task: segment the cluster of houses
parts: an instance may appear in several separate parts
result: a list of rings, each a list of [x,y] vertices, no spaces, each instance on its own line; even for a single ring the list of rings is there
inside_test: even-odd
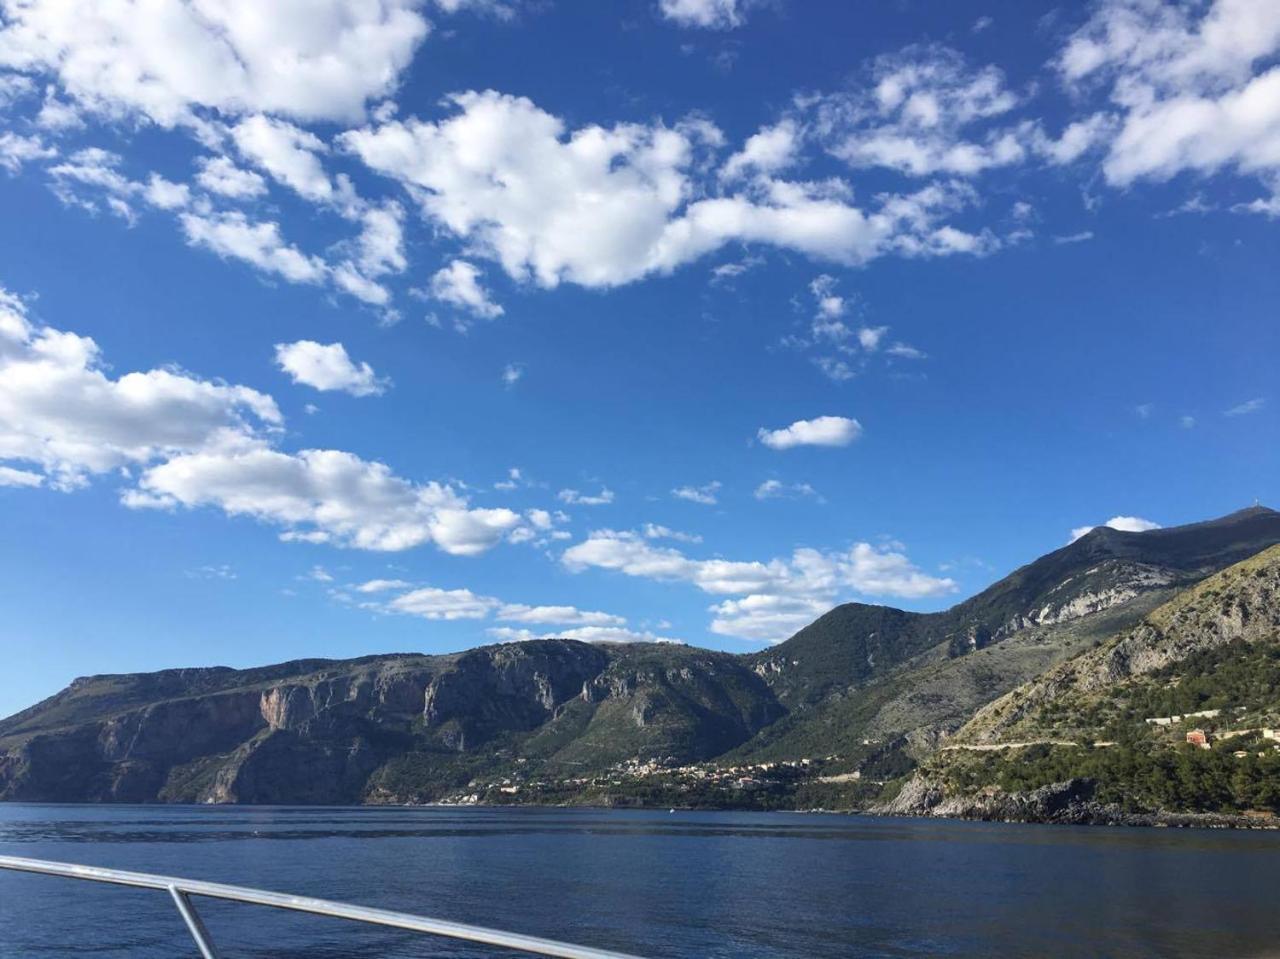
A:
[[[522,779],[517,772],[516,778],[507,777],[487,783],[473,781],[468,788],[473,791],[451,796],[442,804],[457,805],[473,805],[501,797],[516,797],[526,793],[536,795],[546,790],[578,790],[588,787],[616,787],[659,776],[673,783],[709,785],[741,790],[751,790],[780,781],[810,776],[840,757],[830,756],[821,758],[765,762],[722,767],[707,765],[675,765],[675,760],[629,760],[615,765],[605,772],[582,776],[567,776],[557,779]],[[837,777],[817,777],[823,781],[841,781],[858,778],[855,774]]]
[[[1252,734],[1259,734],[1262,739],[1270,741],[1276,744],[1273,748],[1280,749],[1280,729],[1264,727],[1210,732],[1202,728],[1192,728],[1185,733],[1185,743],[1204,749],[1211,749],[1215,742],[1221,742]],[[1144,721],[1151,726],[1167,727],[1193,719],[1216,719],[1222,714],[1222,709],[1209,709],[1178,715],[1148,718]],[[1234,755],[1239,758],[1248,755],[1247,750],[1235,750]],[[1235,713],[1245,712],[1245,707],[1237,707]]]

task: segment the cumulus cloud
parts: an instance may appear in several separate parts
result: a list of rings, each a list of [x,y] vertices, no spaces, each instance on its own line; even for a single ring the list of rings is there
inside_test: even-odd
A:
[[[424,587],[402,594],[389,601],[385,607],[391,611],[405,613],[432,620],[484,619],[492,610],[495,601],[486,597],[479,596],[466,589],[447,590],[429,587]]]
[[[800,132],[795,121],[788,118],[773,126],[761,130],[747,139],[741,149],[726,160],[721,170],[722,178],[733,179],[749,173],[773,174],[785,169],[795,163],[802,144]]]
[[[321,283],[328,274],[326,264],[318,257],[305,254],[283,239],[278,224],[270,221],[252,221],[238,210],[211,214],[185,213],[179,218],[188,243],[208,249],[222,257],[244,261],[267,273],[277,275],[294,283]]]
[[[770,479],[761,483],[754,492],[754,496],[757,500],[814,498],[820,501],[822,498],[809,483],[785,483],[776,479]]]
[[[246,118],[231,128],[231,135],[242,156],[306,199],[318,203],[331,203],[340,191],[324,169],[320,156],[328,148],[316,135],[289,122],[258,114]]]
[[[210,110],[229,115],[264,112],[308,120],[354,120],[362,117],[367,100],[389,93],[429,29],[414,0],[291,0],[267,4],[251,0],[227,0],[217,3],[174,2],[144,14],[131,3],[105,5],[89,0],[4,0],[0,25],[0,66],[52,76],[81,107],[111,117],[138,114],[164,127],[195,122]]]
[[[623,636],[630,636],[635,641],[644,641],[643,635],[626,629],[627,618],[595,610],[586,610],[570,605],[535,605],[505,602],[495,597],[476,593],[468,589],[445,589],[432,586],[415,586],[400,580],[373,580],[357,586],[357,591],[364,594],[380,594],[396,591],[397,596],[363,603],[366,608],[380,612],[408,614],[431,620],[474,620],[489,619],[515,625],[489,628],[489,634],[504,641],[554,637],[581,639],[585,641],[627,641]],[[530,628],[556,626],[565,628],[537,636]],[[656,636],[646,641],[657,641]]]
[[[646,539],[669,539],[680,542],[689,543],[701,543],[703,538],[699,535],[682,532],[659,524],[647,523],[641,530]]]
[[[45,478],[42,474],[26,470],[22,470],[0,465],[0,487],[24,487],[31,488],[43,485]]]
[[[505,366],[501,375],[501,379],[505,387],[509,389],[514,387],[524,376],[524,368],[522,364],[510,363]]]
[[[196,180],[203,188],[213,193],[233,199],[254,199],[264,194],[268,191],[264,178],[256,172],[239,168],[230,158],[223,156],[205,156],[197,159],[196,164],[198,169]]]
[[[1003,118],[1019,104],[1019,97],[1006,87],[1003,74],[997,67],[970,68],[959,53],[942,46],[908,48],[900,53],[879,57],[872,66],[869,88],[825,96],[815,102],[815,127],[831,153],[854,167],[886,167],[915,177],[942,174],[969,176],[996,167],[1019,163],[1027,157],[1030,129],[990,123]]]
[[[1280,153],[1275,146],[1280,133],[1280,67],[1273,62],[1280,49],[1280,6],[1252,0],[1216,0],[1206,3],[1153,3],[1146,0],[1104,0],[1066,45],[1056,63],[1064,80],[1073,87],[1100,83],[1110,94],[1112,118],[1119,128],[1108,145],[1102,171],[1110,183],[1123,187],[1141,179],[1167,180],[1183,170],[1206,174],[1228,169],[1259,176],[1275,192],[1280,186]],[[1271,199],[1263,199],[1258,208],[1264,212]]]
[[[283,420],[272,398],[248,387],[206,380],[171,367],[109,376],[97,343],[90,338],[32,323],[20,299],[0,289],[0,460],[36,464],[53,485],[64,489],[82,485],[88,476],[201,449],[225,435],[246,435],[261,427],[278,427]]]
[[[919,570],[899,548],[858,543],[843,552],[800,548],[787,558],[776,558],[766,562],[693,559],[675,548],[654,545],[643,534],[626,531],[600,530],[564,552],[561,562],[572,571],[596,568],[654,580],[688,582],[706,593],[730,597],[711,607],[713,633],[779,642],[824,612],[850,592],[861,595],[918,598],[939,596],[956,590],[952,579],[932,577]]]
[[[431,283],[431,296],[440,301],[454,306],[482,319],[493,319],[505,313],[503,307],[493,301],[479,281],[480,271],[475,265],[463,260],[454,260],[433,275]]]
[[[356,592],[367,594],[384,592],[390,590],[406,588],[412,585],[408,582],[400,579],[375,579],[366,581],[355,586]]]
[[[258,440],[241,440],[174,457],[147,469],[138,480],[138,489],[126,495],[125,504],[139,508],[214,507],[234,516],[246,516],[284,528],[283,538],[377,551],[400,551],[431,543],[451,555],[474,556],[491,549],[521,525],[520,515],[509,509],[473,509],[454,488],[435,482],[417,484],[394,474],[386,464],[368,461],[346,451],[313,449],[292,453],[277,450]]]
[[[675,498],[704,505],[716,505],[718,501],[718,493],[723,485],[718,481],[713,481],[700,486],[692,486],[688,485],[675,488],[671,491],[671,495]]]
[[[1135,516],[1115,516],[1101,525],[1117,530],[1129,532],[1142,532],[1161,528],[1160,524]],[[1094,526],[1083,526],[1072,529],[1069,542],[1074,542],[1097,527]]]
[[[862,427],[856,419],[828,415],[809,420],[799,420],[786,427],[771,430],[762,427],[758,430],[757,437],[761,443],[772,449],[783,450],[806,445],[829,447],[844,447],[854,442],[862,434]]]
[[[577,489],[567,488],[559,491],[557,498],[565,504],[594,506],[611,504],[615,498],[614,492],[606,487],[602,487],[599,493],[593,495],[580,493]]]
[[[430,220],[465,243],[470,251],[496,260],[511,277],[551,288],[564,281],[591,287],[614,286],[673,269],[733,242],[768,244],[843,263],[860,264],[881,255],[930,256],[989,252],[990,239],[937,222],[971,200],[963,192],[941,184],[909,194],[880,197],[876,209],[862,209],[849,202],[850,188],[843,181],[787,181],[758,175],[736,192],[710,195],[698,174],[707,155],[722,143],[722,134],[704,120],[665,124],[587,125],[574,130],[527,99],[497,93],[469,91],[448,98],[453,114],[436,122],[419,119],[392,120],[344,134],[338,141],[374,170],[403,182]],[[757,167],[768,154],[755,150]]]
[[[719,30],[736,28],[744,23],[747,8],[752,5],[751,0],[660,0],[659,9],[663,18],[680,26]]]
[[[548,624],[588,626],[620,626],[626,623],[626,618],[598,611],[582,610],[572,606],[554,606],[550,605],[532,606],[521,604],[505,604],[499,608],[496,614],[497,618],[509,622],[544,625]]]
[[[49,159],[57,156],[57,149],[47,145],[38,135],[25,136],[10,131],[0,132],[0,167],[14,175],[27,163]]]
[[[291,376],[293,382],[307,385],[322,391],[342,391],[358,397],[382,394],[388,385],[386,380],[378,378],[368,362],[354,363],[342,343],[322,344],[307,339],[287,344],[275,344],[275,357],[277,365]]]
[[[230,515],[248,516],[281,528],[282,539],[386,551],[401,550],[432,542],[445,553],[472,557],[529,528],[541,530],[552,524],[502,508],[475,508],[452,486],[436,482],[416,483],[395,475],[389,467],[340,450],[313,449],[290,453],[272,446],[284,421],[273,398],[248,387],[202,379],[174,367],[109,376],[97,345],[91,338],[32,324],[20,299],[0,289],[0,464],[6,485],[49,485],[66,490],[84,485],[92,475],[139,469],[134,484],[123,491],[122,502],[133,508],[215,507]]]
[[[591,643],[648,643],[681,644],[681,640],[670,638],[647,631],[638,631],[622,627],[583,626],[538,633],[526,628],[494,627],[487,630],[488,635],[503,642],[521,642],[539,639],[568,639]]]

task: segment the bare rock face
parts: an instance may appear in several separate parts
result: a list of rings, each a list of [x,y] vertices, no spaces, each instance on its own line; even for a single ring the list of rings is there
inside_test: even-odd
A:
[[[1157,671],[1192,654],[1238,640],[1255,641],[1272,637],[1280,628],[1280,547],[1273,547],[1186,590],[1148,616],[1142,623],[1106,644],[1067,661],[982,708],[958,734],[959,741],[993,742],[1052,702],[1071,694],[1095,692],[1129,679]]]
[[[438,674],[425,688],[421,715],[428,728],[455,727],[444,732],[449,744],[460,750],[474,747],[501,730],[529,731],[550,719],[561,704],[581,694],[582,690],[608,665],[608,654],[594,646],[548,641],[483,648],[461,655],[453,669]]]

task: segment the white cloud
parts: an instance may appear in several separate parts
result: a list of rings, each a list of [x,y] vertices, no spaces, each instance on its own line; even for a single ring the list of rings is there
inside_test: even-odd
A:
[[[723,30],[737,27],[745,23],[746,8],[751,5],[750,0],[659,0],[659,9],[664,18],[680,26]]]
[[[565,551],[561,560],[572,572],[594,567],[654,580],[687,582],[710,594],[739,597],[715,604],[711,631],[746,638],[780,641],[827,610],[849,591],[863,595],[925,598],[952,592],[957,587],[953,580],[928,576],[912,564],[905,554],[893,547],[858,543],[846,551],[825,552],[808,548],[797,549],[790,557],[761,562],[737,562],[720,559],[696,560],[673,548],[655,546],[638,533],[601,530]]]
[[[78,110],[71,104],[58,98],[51,89],[45,93],[45,101],[36,117],[36,126],[57,133],[64,133],[73,129],[81,129],[85,123]]]
[[[833,339],[843,339],[849,332],[843,323],[837,322],[847,311],[847,304],[844,297],[835,293],[836,279],[828,274],[822,274],[815,278],[808,286],[815,300],[817,311],[814,329],[815,336],[826,336]]]
[[[57,149],[47,145],[37,135],[25,136],[10,131],[0,132],[0,167],[14,175],[27,163],[57,157]]]
[[[660,524],[646,523],[642,530],[644,536],[648,539],[670,539],[675,541],[694,544],[702,542],[702,536],[678,531]]]
[[[1117,530],[1129,532],[1142,532],[1161,528],[1160,524],[1136,516],[1114,516],[1102,525]],[[1097,527],[1091,526],[1076,527],[1071,531],[1070,542],[1074,542]]]
[[[860,264],[881,255],[928,256],[990,252],[993,240],[939,223],[939,219],[972,201],[965,191],[939,183],[911,194],[878,197],[878,209],[864,210],[849,203],[850,187],[838,179],[811,182],[755,177],[738,193],[710,195],[700,175],[723,136],[704,120],[676,124],[585,126],[574,130],[527,99],[474,90],[450,97],[453,114],[441,121],[394,120],[344,134],[339,141],[373,169],[402,182],[431,221],[465,243],[469,252],[496,260],[511,277],[551,288],[564,281],[592,287],[614,286],[673,269],[731,243],[765,243],[841,263]]]
[[[334,577],[323,566],[315,565],[305,574],[297,578],[324,583],[329,583],[334,581]]]
[[[185,184],[175,183],[153,173],[150,177],[144,189],[143,195],[149,204],[159,209],[172,211],[184,208],[189,205],[191,199],[189,187]]]
[[[834,356],[818,356],[813,359],[814,364],[830,379],[836,382],[844,382],[854,378],[857,374],[851,365],[846,361]]]
[[[326,265],[320,258],[303,253],[282,238],[278,224],[268,221],[254,222],[238,211],[211,214],[183,213],[179,220],[190,245],[206,247],[222,257],[242,260],[267,273],[276,274],[294,283],[319,283],[324,281],[328,273]]]
[[[1071,234],[1065,235],[1058,235],[1053,237],[1053,242],[1058,245],[1070,245],[1088,241],[1094,239],[1094,232],[1086,230]]]
[[[561,501],[568,504],[594,506],[611,504],[615,498],[613,491],[606,487],[602,487],[599,493],[594,495],[582,494],[578,490],[569,488],[560,490],[556,497]]]
[[[725,179],[733,179],[749,173],[773,174],[792,166],[796,161],[801,145],[800,132],[795,121],[791,119],[784,119],[774,126],[765,128],[748,138],[741,149],[726,160],[721,170],[721,176]]]
[[[286,121],[271,118],[260,114],[248,117],[234,126],[230,132],[242,156],[270,174],[274,179],[292,189],[305,199],[322,204],[333,202],[339,192],[324,169],[319,154],[326,152],[327,147],[317,136]]]
[[[628,633],[625,617],[594,610],[584,610],[572,605],[534,605],[504,602],[498,598],[475,593],[468,589],[444,589],[430,586],[409,588],[411,584],[398,580],[373,580],[358,586],[357,591],[364,594],[378,594],[398,590],[406,590],[389,599],[363,603],[364,607],[380,612],[414,615],[431,620],[470,620],[492,619],[521,626],[562,626],[570,628],[546,634],[546,638],[575,638],[587,641],[625,641],[617,638]],[[528,628],[490,627],[489,634],[504,640],[520,640],[545,637],[535,636]]]
[[[378,378],[367,362],[353,363],[342,343],[322,344],[307,339],[287,344],[275,344],[275,357],[277,365],[290,375],[293,382],[307,385],[322,391],[342,391],[358,397],[382,394],[388,385],[386,380]]]
[[[484,319],[493,319],[504,314],[504,308],[492,300],[479,281],[480,270],[472,264],[463,260],[455,260],[435,273],[431,282],[431,295],[436,299],[464,310],[477,317]]]
[[[1260,411],[1266,407],[1266,399],[1262,397],[1257,397],[1227,409],[1223,415],[1234,417],[1251,414]]]
[[[821,416],[811,420],[799,420],[786,427],[772,430],[760,428],[756,436],[765,446],[778,451],[805,445],[832,447],[848,446],[862,435],[862,427],[856,419],[838,416]]]
[[[37,86],[31,78],[15,73],[0,73],[0,108],[6,107],[15,102],[34,95],[37,91]]]
[[[969,176],[988,169],[1020,163],[1027,157],[1031,127],[991,125],[1019,105],[1019,97],[1006,88],[1002,71],[992,66],[976,69],[968,67],[959,53],[943,47],[911,47],[899,53],[880,57],[873,63],[870,87],[852,93],[828,95],[815,100],[815,129],[831,153],[854,167],[886,167],[915,177],[942,174]]]
[[[519,629],[508,627],[494,627],[487,630],[488,635],[503,642],[521,642],[542,639],[567,639],[591,643],[649,643],[682,644],[681,640],[669,638],[646,631],[636,631],[620,627],[584,626],[539,633],[526,629]]]
[[[359,584],[355,587],[357,592],[367,594],[384,592],[396,589],[403,589],[413,585],[406,581],[398,579],[372,579]]]
[[[506,480],[495,482],[493,486],[495,490],[509,491],[518,488],[524,479],[521,469],[512,467],[508,471],[508,475]]]
[[[874,352],[879,348],[884,337],[889,330],[889,326],[868,327],[864,326],[858,329],[857,334],[859,345],[868,352]]]
[[[902,359],[918,360],[927,358],[927,354],[921,350],[908,344],[901,342],[895,342],[886,349],[886,353],[891,356]]]
[[[97,343],[88,337],[32,324],[21,301],[0,289],[0,460],[38,464],[56,487],[69,488],[82,484],[88,475],[151,462],[159,457],[196,451],[227,436],[247,436],[261,426],[276,427],[283,421],[272,398],[253,389],[201,379],[172,367],[127,373],[115,379],[107,374]]]
[[[31,488],[41,486],[45,478],[42,474],[0,465],[0,487],[26,487]]]
[[[364,206],[359,215],[363,227],[356,244],[358,263],[366,275],[376,277],[391,273],[401,273],[407,269],[408,263],[404,247],[403,223],[404,211],[400,204],[391,201],[378,206]]]
[[[723,485],[718,481],[713,481],[701,486],[682,486],[671,490],[671,495],[676,498],[704,505],[716,505],[718,501],[717,493]]]
[[[582,610],[572,606],[554,606],[550,605],[532,606],[521,604],[505,604],[495,612],[496,618],[508,622],[538,625],[619,626],[625,625],[626,618],[598,611]]]
[[[256,172],[237,167],[233,161],[224,156],[202,156],[196,162],[198,169],[196,177],[197,182],[208,191],[234,199],[251,199],[264,195],[267,190],[264,178]]]
[[[475,556],[498,544],[521,524],[520,515],[509,509],[472,509],[452,487],[435,482],[417,484],[395,475],[385,464],[368,461],[346,451],[310,449],[291,454],[270,448],[264,442],[241,440],[174,457],[147,469],[124,501],[129,506],[159,508],[212,506],[234,516],[246,516],[283,527],[285,539],[379,551],[401,551],[431,542],[451,555]]]
[[[353,120],[362,117],[367,100],[390,93],[429,28],[413,0],[285,0],[264,4],[256,0],[220,0],[216,2],[172,2],[144,11],[131,3],[104,4],[91,0],[5,0],[0,28],[0,66],[55,76],[64,91],[84,108],[107,115],[140,114],[163,126],[196,122],[199,113],[213,110],[228,115],[267,112],[308,120]]]
[[[754,497],[760,501],[783,498],[790,499],[813,498],[819,500],[823,499],[809,483],[794,483],[788,484],[776,479],[770,479],[761,483],[754,492]]]
[[[1102,170],[1110,183],[1123,187],[1143,177],[1163,181],[1185,170],[1208,174],[1227,169],[1261,176],[1275,193],[1280,181],[1280,67],[1273,62],[1280,49],[1280,6],[1261,0],[1214,0],[1204,3],[1154,3],[1147,0],[1105,0],[1097,5],[1088,22],[1070,38],[1057,63],[1062,76],[1069,85],[1099,83],[1108,88],[1118,130],[1109,144]]]
[[[512,363],[505,366],[501,376],[503,384],[509,389],[515,386],[524,375],[524,367],[520,364]]]
[[[466,589],[447,590],[429,587],[423,587],[396,597],[386,604],[390,611],[410,614],[432,620],[482,619],[488,616],[497,601],[490,598],[479,596]]]

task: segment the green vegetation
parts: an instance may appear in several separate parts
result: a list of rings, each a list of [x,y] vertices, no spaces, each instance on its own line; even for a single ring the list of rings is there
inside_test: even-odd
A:
[[[1104,748],[1034,745],[1021,750],[969,754],[948,760],[929,770],[955,794],[970,795],[993,785],[1007,792],[1024,792],[1077,777],[1096,781],[1098,802],[1115,804],[1128,812],[1176,811],[1213,812],[1239,812],[1262,809],[1280,813],[1280,751],[1255,736],[1232,741],[1229,747],[1206,750],[1186,745],[1170,746],[1161,744],[1152,737]],[[1235,757],[1235,751],[1246,751],[1244,757]]]

